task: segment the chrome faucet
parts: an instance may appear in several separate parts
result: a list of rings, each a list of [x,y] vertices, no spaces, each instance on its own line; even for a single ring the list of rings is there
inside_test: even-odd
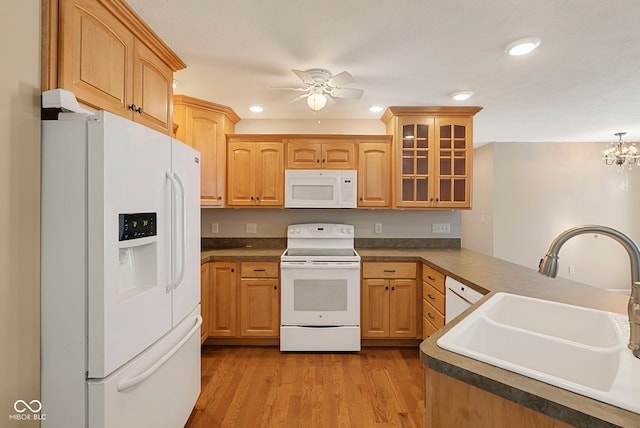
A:
[[[550,246],[548,251],[543,259],[541,259],[539,266],[539,272],[544,275],[549,277],[556,278],[558,271],[558,253],[563,244],[571,238],[580,234],[593,233],[609,236],[621,244],[626,250],[630,257],[632,286],[631,293],[628,305],[628,314],[630,326],[630,337],[628,346],[632,351],[635,357],[640,358],[640,251],[637,245],[628,237],[622,233],[614,229],[608,227],[596,225],[586,225],[571,228],[563,232],[554,239]]]

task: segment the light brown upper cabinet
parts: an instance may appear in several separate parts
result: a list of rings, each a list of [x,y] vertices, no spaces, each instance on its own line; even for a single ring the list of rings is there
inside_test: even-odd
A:
[[[182,95],[174,95],[174,122],[177,127],[176,138],[201,152],[201,206],[216,207],[223,207],[225,200],[226,156],[226,139],[225,135],[234,133],[235,125],[240,119],[231,108],[206,101]]]
[[[73,92],[80,102],[97,109],[103,109],[143,124],[166,134],[170,134],[172,123],[173,72],[187,67],[182,61],[123,0],[43,0],[43,36],[42,90],[62,88]]]
[[[227,136],[227,207],[284,207],[284,177],[282,140],[266,141],[259,136],[242,135]]]
[[[473,116],[482,109],[478,107],[389,107],[381,119],[387,126],[387,134],[393,135],[394,155],[393,167],[394,187],[394,207],[403,208],[471,208],[470,198],[473,144],[472,131]]]
[[[391,198],[390,194],[391,174],[391,137],[386,136],[382,138],[358,140],[358,207],[371,207],[386,208],[390,207]]]
[[[307,138],[301,138],[289,139],[286,141],[287,151],[287,156],[286,169],[356,169],[356,164],[355,155],[356,151],[354,142],[352,139],[331,137],[327,138],[311,137]]]

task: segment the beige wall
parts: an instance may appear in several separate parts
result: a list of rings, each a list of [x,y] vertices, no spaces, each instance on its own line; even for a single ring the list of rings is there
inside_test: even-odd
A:
[[[493,220],[493,189],[494,183],[493,152],[493,144],[488,144],[474,149],[473,160],[472,204],[473,210],[461,215],[462,247],[493,256],[493,233],[494,229]]]
[[[586,224],[599,224],[615,228],[628,235],[636,242],[640,242],[640,227],[637,221],[637,209],[640,205],[640,167],[620,174],[614,167],[604,165],[601,159],[606,143],[492,143],[490,156],[478,156],[474,158],[474,171],[492,170],[492,175],[474,182],[474,209],[462,214],[463,233],[462,247],[470,248],[489,233],[478,222],[482,209],[493,210],[493,221],[489,239],[493,241],[493,256],[536,269],[539,261],[556,235],[571,227]],[[584,235],[572,239],[561,249],[559,276],[607,289],[630,289],[629,256],[618,243],[604,236]],[[484,146],[475,150],[479,154],[487,150]],[[575,274],[569,274],[569,266],[575,266]],[[491,253],[487,247],[483,252]]]
[[[38,425],[24,421],[11,421],[8,416],[17,413],[13,407],[16,400],[30,401],[39,398],[40,341],[39,330],[39,240],[40,108],[39,76],[40,72],[40,1],[36,0],[4,1],[0,29],[0,37],[4,62],[0,76],[1,93],[0,102],[0,427],[29,427]]]

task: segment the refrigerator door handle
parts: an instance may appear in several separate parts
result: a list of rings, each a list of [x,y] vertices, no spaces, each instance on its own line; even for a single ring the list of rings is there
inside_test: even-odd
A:
[[[166,290],[168,294],[172,289],[176,289],[181,283],[184,277],[185,272],[187,237],[186,216],[187,212],[186,197],[183,181],[177,173],[166,172],[166,176],[171,182],[175,199],[174,204],[172,204],[171,222],[172,236],[171,245],[172,261],[172,265],[170,283]],[[181,231],[181,247],[180,251],[181,255],[181,261],[179,273],[175,277],[176,263],[175,255],[177,247],[176,243],[178,231],[177,220],[177,204],[181,202],[181,212],[182,216]]]
[[[195,319],[195,325],[173,348],[146,370],[140,374],[133,377],[117,385],[117,391],[122,392],[135,386],[141,383],[151,376],[155,372],[177,352],[181,349],[184,345],[199,329],[202,323],[202,317],[198,314]]]
[[[187,205],[185,189],[184,185],[182,180],[178,174],[174,172],[173,175],[180,189],[181,201],[182,220],[181,225],[181,264],[179,273],[176,279],[173,284],[173,288],[175,289],[182,283],[185,273],[186,259],[187,237],[187,227],[186,223],[187,211]]]

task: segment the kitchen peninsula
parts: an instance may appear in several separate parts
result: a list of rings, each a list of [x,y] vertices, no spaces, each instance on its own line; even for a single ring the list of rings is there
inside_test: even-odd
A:
[[[449,381],[457,382],[482,392],[488,391],[493,398],[502,401],[502,410],[514,405],[557,424],[552,426],[627,427],[640,426],[640,415],[490,365],[443,350],[436,345],[436,340],[454,324],[455,320],[420,344],[420,354],[427,374]],[[356,248],[364,262],[410,262],[423,263],[483,293],[506,292],[625,314],[628,296],[603,290],[564,279],[550,279],[539,275],[537,271],[466,249],[450,248],[359,248],[356,241]],[[284,242],[273,240],[270,248],[255,247],[203,249],[201,262],[218,261],[268,261],[277,262],[285,246]],[[480,416],[466,411],[467,401],[458,398],[458,410],[467,419]],[[430,408],[431,400],[426,399],[425,426],[432,426],[430,416],[440,410]],[[478,424],[479,420],[473,419],[474,426],[491,426]]]

